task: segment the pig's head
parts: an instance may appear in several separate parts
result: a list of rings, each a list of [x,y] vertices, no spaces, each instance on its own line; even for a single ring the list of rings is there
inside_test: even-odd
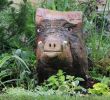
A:
[[[67,21],[61,20],[43,20],[40,25],[37,26],[37,33],[38,37],[37,42],[38,47],[44,56],[46,56],[52,58],[57,56],[65,51],[65,49],[69,48],[69,38],[68,38],[72,31],[71,27],[73,27],[72,24],[68,23],[65,22]]]
[[[75,14],[74,12],[73,14],[69,12],[70,13],[63,13],[55,11],[46,10],[42,9],[38,9],[37,13],[36,14],[36,20],[37,28],[36,26],[37,36],[37,50],[36,54],[38,59],[47,59],[51,60],[53,58],[72,59],[71,53],[69,40],[70,40],[71,35],[77,35],[72,33],[75,33],[72,31],[74,31],[81,27],[81,18],[79,18],[81,16],[80,13],[78,12]],[[77,14],[79,14],[80,16],[77,18]],[[72,20],[70,19],[75,18]],[[69,18],[70,17],[72,18]]]

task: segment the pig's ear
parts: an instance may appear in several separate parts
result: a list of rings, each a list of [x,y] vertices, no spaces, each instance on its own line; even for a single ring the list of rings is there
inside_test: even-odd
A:
[[[42,20],[43,20],[45,15],[47,11],[47,9],[39,8],[36,10],[36,13],[35,18],[36,24],[40,24]]]
[[[66,20],[75,25],[83,23],[82,22],[83,15],[81,11],[70,11],[72,12],[68,12],[64,15],[66,16]]]

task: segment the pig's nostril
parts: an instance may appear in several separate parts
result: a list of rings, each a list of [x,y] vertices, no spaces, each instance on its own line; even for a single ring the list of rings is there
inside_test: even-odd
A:
[[[54,44],[54,49],[56,46],[56,44]]]
[[[51,47],[51,44],[49,44],[49,47]]]

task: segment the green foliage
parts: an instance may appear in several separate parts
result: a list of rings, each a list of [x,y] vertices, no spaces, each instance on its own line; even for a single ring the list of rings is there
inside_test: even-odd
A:
[[[101,80],[101,82],[99,83],[97,83],[93,85],[93,89],[88,89],[88,92],[95,95],[110,95],[110,87],[109,89],[110,83],[110,78],[108,78],[104,76]]]
[[[12,3],[13,2],[9,2],[6,0],[2,0],[1,2],[0,0],[0,4],[3,9],[0,9],[0,48],[0,89],[2,89],[4,87],[12,85],[15,86],[19,86],[30,89],[34,87],[34,83],[35,81],[33,77],[33,73],[35,65],[36,62],[34,52],[33,54],[33,49],[35,34],[35,27],[34,22],[35,8],[31,6],[32,5],[28,3],[27,0],[23,0],[24,3],[19,5],[19,9],[18,9],[15,7],[8,5]],[[19,49],[20,48],[22,49]]]
[[[87,96],[89,95],[85,96],[80,95],[82,96],[77,95],[79,96],[68,96],[54,95],[45,95],[37,94],[37,92],[26,90],[22,88],[20,88],[16,87],[18,88],[13,88],[5,89],[7,90],[3,92],[6,92],[4,94],[0,94],[0,100],[7,100],[7,98],[10,100],[109,100],[110,96]]]
[[[4,0],[0,0],[0,11],[4,10],[6,8],[11,4],[12,4],[12,1]]]
[[[0,60],[0,71],[1,69],[0,76],[0,86],[5,87],[9,85],[10,84],[15,85],[14,84],[15,84],[18,86],[28,87],[26,88],[30,89],[28,88],[33,88],[34,84],[34,79],[31,79],[30,75],[32,75],[33,68],[31,68],[32,70],[31,72],[30,67],[31,67],[33,67],[33,66],[35,62],[35,61],[32,56],[32,54],[29,54],[29,50],[28,52],[24,51],[22,51],[19,49],[17,50],[13,53],[13,55],[6,54],[1,56],[3,58],[1,59]],[[33,65],[31,66],[30,63],[32,64],[33,62]],[[14,83],[12,84],[12,82]]]
[[[105,9],[102,13],[98,13],[95,11],[94,11],[89,20],[84,20],[86,21],[84,30],[89,32],[89,35],[86,42],[87,42],[87,47],[88,47],[90,51],[89,52],[92,59],[96,62],[98,61],[106,55],[110,47],[109,43],[110,41],[109,35],[107,35],[105,31],[106,31],[105,28],[106,27],[108,26],[106,25],[107,23],[105,18],[107,14],[107,12],[105,12]],[[107,6],[107,4],[103,6],[106,8]]]
[[[35,8],[32,7],[29,3],[25,2],[19,6],[19,9],[17,9],[13,7],[9,6],[9,8],[5,8],[7,9],[1,11],[0,14],[0,21],[1,19],[0,26],[0,53],[3,52],[10,51],[12,48],[17,49],[15,48],[26,47],[24,48],[28,47],[32,48],[35,36],[35,32],[34,17]]]
[[[46,83],[44,83],[45,86],[50,87],[54,89],[56,89],[61,85],[64,83],[65,79],[64,72],[63,74],[62,70],[59,70],[57,74],[52,76],[48,79]],[[46,84],[47,82],[47,86]]]
[[[84,11],[84,8],[85,10],[87,6],[84,6],[88,4],[80,4],[79,1],[75,0],[59,0],[61,1],[55,0],[46,0],[42,3],[42,7],[45,8],[52,9],[53,10],[64,11],[68,11],[72,10],[70,11],[79,10]]]
[[[101,83],[105,84],[110,87],[110,78],[105,76],[104,76],[101,81]]]
[[[105,84],[101,83],[96,83],[95,85],[94,83],[93,89],[89,89],[89,93],[97,95],[110,95],[110,91],[109,87]]]
[[[63,94],[67,94],[71,95],[69,94],[73,95],[77,93],[81,94],[79,93],[84,92],[86,92],[86,89],[82,88],[84,87],[79,86],[79,82],[82,81],[84,81],[84,79],[78,77],[76,78],[73,76],[67,75],[65,76],[63,71],[61,70],[59,70],[57,74],[50,77],[49,76],[49,80],[48,78],[46,82],[45,81],[43,85],[47,90],[50,89],[57,90],[58,93]]]

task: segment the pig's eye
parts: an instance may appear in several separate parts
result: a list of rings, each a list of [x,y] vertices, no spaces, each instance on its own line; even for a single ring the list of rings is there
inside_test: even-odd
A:
[[[74,29],[71,27],[66,28],[69,30],[67,31],[72,31]]]
[[[37,26],[36,30],[38,34],[39,33],[40,33],[45,29],[41,26]]]
[[[74,25],[70,23],[66,23],[62,26],[65,28],[69,31],[72,31],[75,26],[76,25]]]
[[[39,29],[37,29],[38,34],[40,32],[42,31]]]

